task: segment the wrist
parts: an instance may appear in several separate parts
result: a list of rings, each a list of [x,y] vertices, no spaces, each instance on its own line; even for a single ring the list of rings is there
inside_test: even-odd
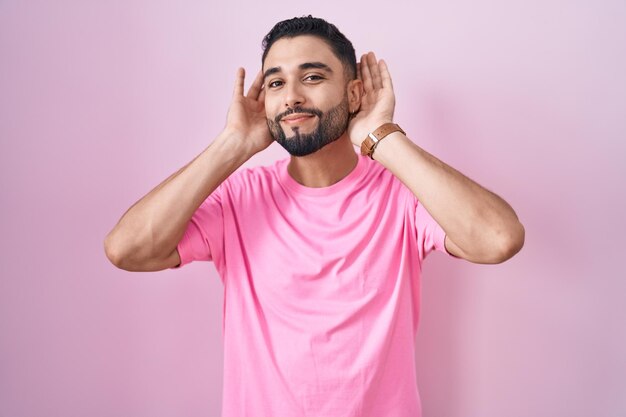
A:
[[[383,125],[389,123],[395,123],[390,119],[377,119],[367,124],[368,130],[364,133],[360,139],[361,142],[366,139],[366,138],[369,134],[374,132],[378,129]]]
[[[254,149],[251,142],[237,131],[226,129],[220,133],[214,142],[223,150],[233,155],[239,156],[247,160],[248,159],[258,152],[258,151]]]
[[[361,153],[363,156],[367,156],[374,160],[373,155],[381,141],[391,134],[398,133],[405,135],[405,133],[400,126],[394,123],[388,121],[381,124],[366,135],[360,145]]]

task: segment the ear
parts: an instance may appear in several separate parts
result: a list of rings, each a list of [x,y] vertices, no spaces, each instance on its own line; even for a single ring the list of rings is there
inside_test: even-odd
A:
[[[349,81],[347,85],[347,93],[349,105],[349,113],[355,113],[359,110],[361,105],[361,101],[364,91],[362,80],[357,78]]]

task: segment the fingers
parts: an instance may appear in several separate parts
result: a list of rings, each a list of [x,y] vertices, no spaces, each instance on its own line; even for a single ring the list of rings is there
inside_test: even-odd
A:
[[[393,90],[392,80],[386,63],[385,61],[381,59],[379,64],[380,70],[380,74],[383,88],[388,88]]]
[[[362,79],[364,86],[366,92],[384,88],[392,88],[391,77],[387,66],[382,58],[379,62],[373,52],[366,53],[368,54],[363,54],[357,67],[358,75]]]
[[[369,67],[370,73],[372,77],[372,84],[376,90],[383,88],[383,83],[380,77],[380,70],[378,67],[378,61],[374,52],[367,53],[367,66]]]
[[[357,62],[357,68],[356,66],[357,75],[357,79],[358,79],[362,80],[361,69],[361,62]]]
[[[243,95],[244,87],[245,69],[241,67],[240,66],[237,70],[235,84],[233,94],[233,98]]]
[[[365,92],[373,91],[374,87],[372,81],[372,77],[370,71],[370,69],[367,58],[367,54],[363,54],[361,58],[360,65],[360,69]]]
[[[259,99],[260,93],[262,92],[263,80],[263,74],[261,70],[260,70],[257,75],[255,79],[249,89],[247,95],[248,98],[251,98],[255,100]]]
[[[375,89],[379,89],[383,87],[381,78],[380,71],[376,57],[374,53],[370,52],[367,56],[367,61],[370,68],[370,73],[372,77],[372,83]]]
[[[361,57],[360,67],[363,78],[364,87],[366,92],[371,91],[382,88],[382,82],[380,72],[376,58],[374,52],[369,52]]]
[[[254,100],[259,100],[264,92],[263,85],[263,75],[262,71],[259,71],[255,79],[249,89],[247,93],[246,97],[250,98]],[[238,97],[243,97],[244,90],[245,74],[245,69],[240,66],[237,70],[235,84],[233,92],[233,98]]]

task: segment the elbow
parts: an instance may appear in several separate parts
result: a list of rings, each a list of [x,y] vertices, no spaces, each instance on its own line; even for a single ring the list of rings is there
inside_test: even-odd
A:
[[[116,267],[123,270],[132,271],[132,267],[136,257],[141,254],[141,251],[133,247],[129,247],[127,242],[125,242],[109,234],[105,239],[103,243],[105,255],[112,264]]]
[[[507,261],[519,252],[520,252],[523,247],[525,240],[525,227],[518,221],[515,225],[509,228],[506,233],[501,234],[500,242],[497,251],[498,255],[495,263],[501,263]]]
[[[112,264],[118,268],[121,268],[121,258],[118,251],[115,247],[111,241],[110,235],[107,235],[103,243],[104,249],[105,254],[107,258]]]
[[[174,261],[173,251],[169,251],[167,256],[153,256],[150,251],[152,248],[146,245],[141,246],[135,242],[130,242],[109,236],[104,239],[104,252],[109,261],[117,268],[130,272],[141,272],[156,271],[175,266],[170,263]]]

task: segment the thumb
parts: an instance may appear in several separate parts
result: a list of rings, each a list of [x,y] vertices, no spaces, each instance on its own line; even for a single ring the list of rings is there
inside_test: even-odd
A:
[[[244,86],[245,73],[245,69],[241,67],[240,66],[237,70],[234,89],[233,92],[233,98],[243,96]]]

